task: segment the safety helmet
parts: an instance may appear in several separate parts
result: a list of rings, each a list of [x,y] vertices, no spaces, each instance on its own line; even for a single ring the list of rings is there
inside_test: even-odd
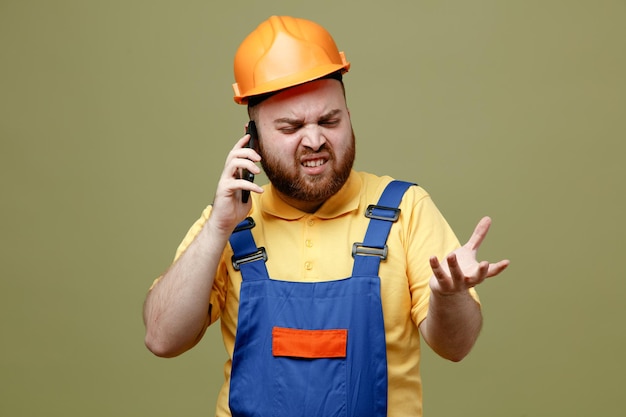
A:
[[[286,16],[272,16],[261,24],[245,38],[237,50],[234,61],[235,82],[233,86],[235,103],[247,105],[249,97],[274,92],[323,77],[338,71],[344,73],[349,70],[350,64],[346,59],[344,53],[339,51],[329,32],[317,23],[308,20]]]

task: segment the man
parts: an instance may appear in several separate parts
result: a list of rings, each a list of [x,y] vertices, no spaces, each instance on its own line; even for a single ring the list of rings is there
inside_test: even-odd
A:
[[[222,332],[229,359],[225,367],[226,379],[218,399],[217,416],[421,416],[420,333],[431,348],[443,357],[457,362],[467,355],[480,332],[482,317],[474,286],[506,269],[508,262],[478,262],[475,255],[489,228],[490,218],[481,219],[469,241],[462,247],[426,192],[418,186],[352,170],[355,153],[355,140],[341,76],[350,66],[326,29],[308,20],[274,16],[264,22],[243,41],[235,57],[235,102],[248,105],[251,129],[255,123],[258,136],[256,145],[246,148],[251,135],[245,134],[228,154],[213,202],[191,228],[178,250],[173,264],[151,287],[144,306],[147,347],[158,356],[174,357],[193,347],[202,338],[207,326],[221,318]],[[260,173],[259,161],[271,182],[263,187],[241,178],[242,172]],[[250,201],[241,195],[251,191]]]

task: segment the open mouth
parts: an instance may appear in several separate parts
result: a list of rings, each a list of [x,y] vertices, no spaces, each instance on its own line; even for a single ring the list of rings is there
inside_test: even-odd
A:
[[[318,167],[326,163],[327,162],[326,159],[315,159],[311,160],[307,160],[302,162],[302,165],[305,167],[311,168]]]

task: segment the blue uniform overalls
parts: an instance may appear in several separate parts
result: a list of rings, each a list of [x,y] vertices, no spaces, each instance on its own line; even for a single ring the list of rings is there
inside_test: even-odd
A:
[[[296,417],[329,417],[334,416],[357,417],[383,417],[387,415],[387,369],[385,335],[378,272],[380,261],[386,258],[387,250],[386,241],[392,225],[399,216],[398,206],[406,189],[412,184],[394,180],[386,188],[376,205],[370,205],[365,214],[370,220],[363,242],[353,244],[354,265],[351,277],[335,281],[308,283],[271,280],[265,265],[265,248],[257,248],[250,229],[255,225],[250,218],[241,223],[231,235],[230,242],[234,252],[233,264],[242,274],[237,330],[232,365],[229,404],[233,417]]]

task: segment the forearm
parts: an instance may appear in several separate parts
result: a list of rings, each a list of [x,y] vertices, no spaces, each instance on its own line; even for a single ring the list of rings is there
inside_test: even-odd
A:
[[[421,323],[420,329],[425,340],[428,344],[438,355],[455,362],[462,360],[470,351],[477,339],[482,325],[482,315],[480,306],[467,290],[461,293],[446,295],[442,295],[435,292],[431,293],[427,318]]]
[[[228,238],[228,234],[213,230],[209,220],[190,245],[149,292],[144,305],[144,321],[146,328],[145,342],[147,347],[158,356],[168,357],[177,356],[194,346],[201,338],[208,323],[210,294],[221,255]]]

